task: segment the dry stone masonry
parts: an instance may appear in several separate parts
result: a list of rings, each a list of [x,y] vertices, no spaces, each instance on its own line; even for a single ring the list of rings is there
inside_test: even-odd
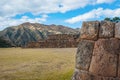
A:
[[[66,48],[77,47],[78,43],[78,39],[77,41],[78,37],[78,35],[66,34],[55,34],[53,35],[48,35],[48,38],[44,40],[41,40],[37,42],[33,42],[27,43],[29,44],[25,47],[30,48]]]
[[[72,80],[120,80],[120,23],[116,23],[116,24],[111,22],[105,21],[100,21],[102,22],[96,21],[90,21],[88,22],[83,22],[83,24],[80,33],[81,31],[80,39],[77,51],[76,58],[75,70],[74,74],[72,78]]]

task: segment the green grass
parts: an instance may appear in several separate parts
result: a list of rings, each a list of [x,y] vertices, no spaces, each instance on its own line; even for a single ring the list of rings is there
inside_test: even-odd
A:
[[[37,49],[30,49],[12,48],[0,48],[0,80],[70,80],[73,73],[74,68],[76,48],[55,48]]]

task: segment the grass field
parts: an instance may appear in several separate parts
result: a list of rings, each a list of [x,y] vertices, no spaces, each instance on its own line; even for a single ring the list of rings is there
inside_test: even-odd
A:
[[[30,49],[12,48],[0,48],[0,80],[70,80],[73,73],[74,68],[75,58],[76,48],[56,48],[38,49]]]

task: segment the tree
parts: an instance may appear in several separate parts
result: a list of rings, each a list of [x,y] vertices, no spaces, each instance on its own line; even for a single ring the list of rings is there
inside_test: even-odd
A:
[[[114,17],[113,20],[113,22],[117,23],[120,22],[120,18],[118,17]]]
[[[107,17],[103,20],[110,21],[111,21],[111,19]]]
[[[107,21],[115,22],[116,23],[120,22],[120,17],[115,17],[111,19],[111,18],[106,17],[104,20]]]

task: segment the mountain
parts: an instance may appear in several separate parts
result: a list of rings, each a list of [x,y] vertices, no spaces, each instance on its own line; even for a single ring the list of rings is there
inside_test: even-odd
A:
[[[13,45],[18,46],[25,46],[28,42],[35,41],[33,42],[38,41],[42,39],[46,39],[48,35],[53,34],[78,34],[79,32],[78,30],[70,28],[60,25],[56,25],[52,24],[53,25],[47,25],[36,23],[31,23],[27,22],[22,24],[21,24],[17,26],[15,26],[9,27],[5,29],[2,31],[0,31],[0,37],[3,37]]]

